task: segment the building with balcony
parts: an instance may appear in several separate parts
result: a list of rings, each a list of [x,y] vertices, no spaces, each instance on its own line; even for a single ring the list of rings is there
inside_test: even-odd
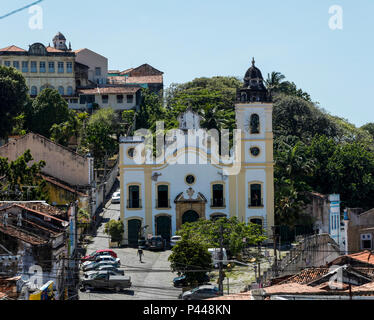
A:
[[[240,221],[260,224],[269,235],[274,224],[273,147],[272,116],[272,105],[270,96],[263,84],[263,79],[260,71],[253,63],[245,75],[245,86],[238,91],[237,103],[235,107],[237,129],[242,130],[236,133],[237,141],[236,146],[225,159],[218,146],[219,138],[212,133],[200,128],[200,116],[189,109],[178,117],[179,129],[171,131],[159,140],[165,143],[156,149],[157,159],[152,149],[145,148],[151,142],[147,133],[122,138],[120,146],[121,218],[125,227],[125,238],[128,244],[136,245],[139,235],[144,230],[144,235],[160,235],[167,240],[186,222],[193,222],[199,219],[215,219],[219,217],[237,217]]]

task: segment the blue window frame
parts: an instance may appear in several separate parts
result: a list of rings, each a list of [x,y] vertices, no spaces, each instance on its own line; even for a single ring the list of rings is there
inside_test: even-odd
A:
[[[66,66],[67,68],[67,73],[72,73],[73,71],[73,66],[72,62],[67,62]]]
[[[48,69],[49,73],[55,73],[55,62],[49,62],[48,65]]]
[[[58,73],[64,73],[64,62],[58,62]]]
[[[46,71],[46,63],[44,62],[40,62],[40,66],[39,71],[41,73],[45,73]]]
[[[9,61],[5,61],[4,64],[6,67],[10,67],[11,66],[11,62]]]
[[[37,62],[35,61],[31,61],[31,71],[32,73],[36,73],[37,71]]]
[[[73,88],[70,86],[68,86],[67,90],[67,94],[68,96],[72,96],[73,94]]]
[[[37,87],[36,86],[32,86],[31,89],[31,94],[32,96],[36,96],[37,94]]]
[[[20,66],[19,61],[13,61],[13,67],[17,69],[18,71],[20,68]]]
[[[60,86],[58,87],[58,91],[60,95],[64,95],[64,87]]]
[[[28,71],[28,64],[29,66],[28,61],[23,61],[22,64],[22,72],[27,73]]]

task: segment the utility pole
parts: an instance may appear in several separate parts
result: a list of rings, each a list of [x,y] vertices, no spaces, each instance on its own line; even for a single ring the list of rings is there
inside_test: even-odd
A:
[[[219,261],[220,259],[219,266],[219,292],[222,297],[223,295],[223,226],[221,223],[220,230],[220,246]]]
[[[272,228],[273,236],[274,258],[274,266],[275,276],[279,275],[278,274],[278,269],[277,252],[277,237],[276,228],[274,225]]]

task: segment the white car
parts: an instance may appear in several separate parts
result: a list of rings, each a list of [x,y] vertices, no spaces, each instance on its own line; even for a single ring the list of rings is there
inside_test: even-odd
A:
[[[111,203],[120,203],[120,198],[121,194],[120,191],[118,191],[114,193],[111,199]]]
[[[172,238],[171,236],[170,242],[170,246],[173,247],[177,244],[177,242],[182,240],[182,237],[180,236],[173,236]]]
[[[109,255],[104,255],[96,257],[94,261],[87,261],[82,264],[83,268],[84,267],[92,263],[93,262],[114,262],[120,264],[120,260],[119,258],[115,258]]]

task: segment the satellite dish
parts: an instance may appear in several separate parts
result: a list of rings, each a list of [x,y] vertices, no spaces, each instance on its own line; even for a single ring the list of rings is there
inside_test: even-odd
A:
[[[63,221],[62,224],[63,227],[67,227],[69,224],[69,222],[65,221]]]

